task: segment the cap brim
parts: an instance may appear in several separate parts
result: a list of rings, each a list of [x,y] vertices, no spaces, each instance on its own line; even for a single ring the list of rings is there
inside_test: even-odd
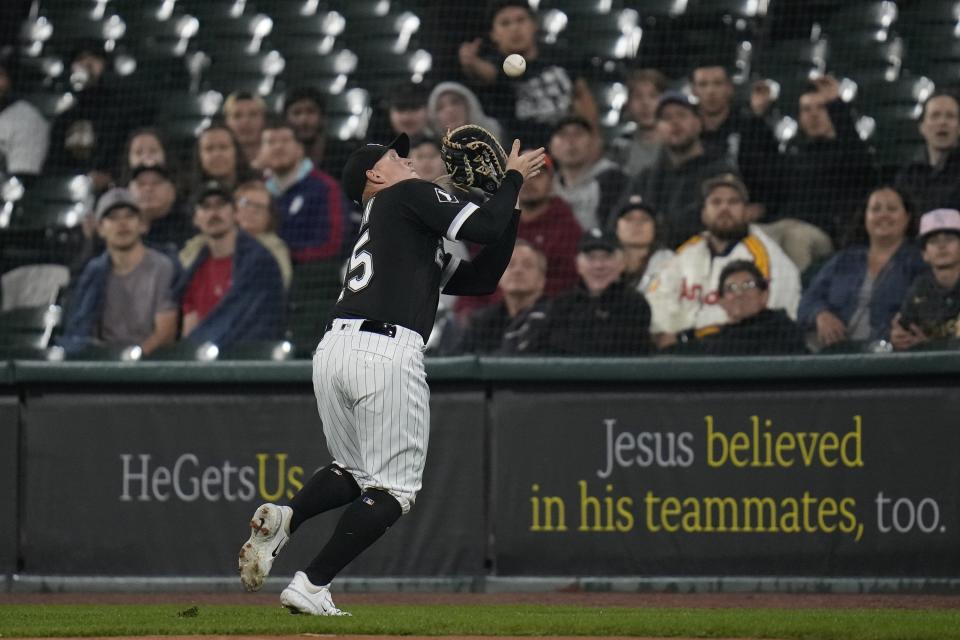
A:
[[[405,158],[409,155],[410,147],[410,137],[405,133],[400,133],[386,148],[395,150],[399,156]]]

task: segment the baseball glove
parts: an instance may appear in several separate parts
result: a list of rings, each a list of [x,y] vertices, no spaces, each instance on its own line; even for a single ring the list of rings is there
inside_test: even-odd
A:
[[[447,133],[442,139],[442,157],[447,171],[456,184],[466,189],[477,187],[489,194],[495,193],[499,187],[506,172],[507,155],[498,140],[486,129],[477,125],[467,124]]]

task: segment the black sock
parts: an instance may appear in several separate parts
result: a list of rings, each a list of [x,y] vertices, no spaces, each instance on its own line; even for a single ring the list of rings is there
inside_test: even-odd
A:
[[[401,504],[387,492],[379,489],[368,489],[345,510],[331,538],[323,549],[307,568],[305,572],[311,583],[319,586],[329,584],[343,568],[381,537],[402,514]]]
[[[337,465],[331,464],[316,472],[290,502],[293,513],[290,526],[291,535],[303,522],[314,516],[349,503],[355,500],[360,494],[360,487],[350,473]]]

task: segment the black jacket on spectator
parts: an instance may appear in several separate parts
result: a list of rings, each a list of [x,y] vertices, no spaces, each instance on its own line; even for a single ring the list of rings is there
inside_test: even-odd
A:
[[[708,157],[725,159],[738,169],[749,192],[751,201],[765,204],[773,210],[778,205],[781,156],[773,133],[764,121],[747,111],[732,109],[728,117],[719,128],[713,131],[704,130],[700,136]]]
[[[871,151],[856,132],[852,113],[849,106],[840,100],[834,100],[826,106],[837,136],[833,139],[801,140],[789,148],[784,166],[785,199],[777,217],[797,218],[818,226],[830,235],[837,243],[866,197],[871,187],[877,183],[879,176]]]
[[[186,205],[178,199],[171,207],[167,215],[152,222],[148,231],[144,238],[146,244],[170,256],[176,261],[178,253],[187,241],[199,232],[193,224],[192,217]]]
[[[674,353],[685,355],[779,355],[807,353],[803,332],[795,321],[791,320],[783,309],[765,309],[759,313],[734,324],[723,325],[717,332],[679,344],[673,349]]]
[[[674,248],[702,230],[701,213],[701,184],[707,179],[716,175],[736,171],[725,158],[714,158],[705,154],[692,159],[676,167],[673,166],[666,153],[662,152],[660,157],[654,165],[643,171],[631,181],[616,208],[625,204],[630,195],[638,194],[658,211],[657,224],[667,247]]]
[[[923,213],[938,208],[956,208],[960,203],[960,148],[954,148],[943,160],[939,166],[932,166],[929,161],[926,149],[919,158],[901,168],[895,178],[895,186],[901,189],[910,197],[919,213]]]
[[[504,302],[478,310],[471,315],[469,325],[456,352],[475,354],[496,354],[507,355],[534,352],[542,350],[541,342],[545,336],[542,326],[547,317],[545,310],[549,304],[542,296],[534,305],[511,318]]]
[[[538,343],[540,351],[560,355],[629,355],[646,354],[649,350],[650,307],[642,294],[619,281],[609,286],[600,296],[592,297],[582,283],[558,296],[549,307],[547,319],[542,328],[546,334]]]
[[[906,329],[915,323],[928,338],[935,339],[954,337],[960,311],[960,283],[949,289],[944,289],[937,281],[932,273],[926,273],[917,277],[908,291],[900,311],[900,322]]]

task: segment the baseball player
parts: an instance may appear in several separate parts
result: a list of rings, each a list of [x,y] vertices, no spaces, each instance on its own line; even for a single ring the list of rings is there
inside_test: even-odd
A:
[[[281,603],[295,613],[319,615],[350,615],[335,606],[328,587],[335,576],[411,508],[421,487],[429,433],[429,393],[423,362],[424,345],[433,326],[440,292],[458,295],[492,294],[511,257],[520,216],[515,207],[522,181],[538,173],[544,162],[543,148],[521,154],[519,141],[514,142],[500,187],[483,205],[473,203],[420,178],[408,160],[409,138],[403,133],[387,146],[370,143],[354,151],[346,162],[342,182],[346,194],[363,208],[361,227],[329,325],[313,357],[313,383],[328,448],[335,461],[318,471],[288,505],[263,504],[252,517],[250,536],[239,554],[241,581],[247,590],[259,590],[277,555],[304,520],[347,504],[330,540],[304,571],[299,571],[281,594]],[[469,241],[486,245],[471,261],[462,261],[445,252],[443,239]]]

